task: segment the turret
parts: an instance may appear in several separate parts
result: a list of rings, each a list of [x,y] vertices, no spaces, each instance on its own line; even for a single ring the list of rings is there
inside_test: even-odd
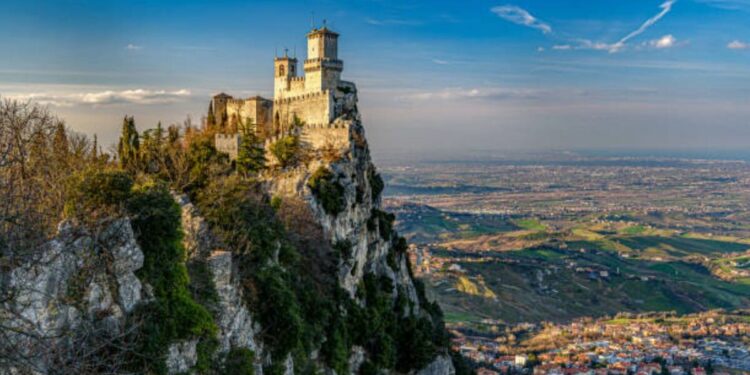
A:
[[[274,62],[275,67],[274,72],[275,79],[274,82],[274,91],[278,93],[283,90],[289,90],[289,83],[290,79],[297,76],[297,58],[289,57],[285,51],[284,57],[275,57]]]

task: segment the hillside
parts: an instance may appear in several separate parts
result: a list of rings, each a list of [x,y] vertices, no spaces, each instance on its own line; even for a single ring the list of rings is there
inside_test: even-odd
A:
[[[345,144],[339,148],[322,150],[310,147],[299,133],[292,132],[277,140],[287,146],[283,163],[273,151],[249,164],[241,157],[234,162],[215,149],[212,141],[218,128],[185,126],[153,129],[138,134],[133,117],[126,117],[115,161],[88,139],[69,130],[40,107],[4,101],[3,124],[21,124],[3,138],[21,158],[3,160],[2,182],[16,177],[14,185],[4,184],[8,210],[15,210],[19,223],[37,223],[19,226],[4,222],[2,236],[3,295],[0,355],[0,372],[29,371],[35,373],[193,373],[197,374],[310,373],[396,373],[451,374],[455,372],[440,309],[425,298],[423,287],[410,276],[405,241],[393,229],[393,216],[380,209],[382,182],[370,158],[363,127],[356,112],[336,120],[348,130]],[[24,172],[32,164],[34,173]]]

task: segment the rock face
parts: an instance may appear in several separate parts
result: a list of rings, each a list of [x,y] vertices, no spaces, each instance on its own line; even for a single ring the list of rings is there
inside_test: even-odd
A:
[[[423,369],[417,372],[416,371],[416,375],[455,375],[455,369],[452,362],[450,357],[445,355],[439,356],[431,363]]]
[[[124,315],[131,311],[141,300],[142,285],[134,272],[143,266],[143,254],[137,244],[130,223],[127,219],[119,219],[110,223],[97,233],[87,232],[63,222],[58,229],[58,235],[26,263],[12,270],[9,290],[16,295],[12,302],[6,302],[2,309],[11,316],[2,317],[14,330],[24,333],[11,334],[6,343],[18,348],[18,355],[29,355],[32,369],[44,374],[55,357],[48,354],[53,351],[60,353],[71,350],[76,343],[59,339],[94,321],[103,322],[94,333],[102,336],[115,331],[121,326]]]
[[[308,202],[317,220],[332,243],[346,241],[352,245],[350,255],[343,259],[339,267],[339,280],[342,287],[354,298],[365,273],[371,272],[377,275],[384,275],[390,278],[396,287],[403,287],[406,291],[410,301],[414,303],[416,312],[419,308],[419,303],[413,282],[406,266],[406,256],[397,254],[395,268],[388,264],[387,258],[393,245],[392,238],[384,238],[380,233],[380,223],[372,223],[373,212],[380,209],[380,196],[374,196],[372,185],[377,170],[371,160],[362,124],[356,115],[352,120],[339,118],[335,122],[338,127],[348,129],[348,140],[340,151],[340,158],[331,162],[319,160],[309,163],[307,167],[274,175],[266,180],[270,195],[281,196],[293,196],[301,198]],[[328,214],[306,184],[314,172],[320,167],[329,168],[344,190],[345,210],[335,215]]]
[[[373,185],[377,184],[376,169],[371,160],[363,127],[356,113],[348,119],[340,118],[335,121],[338,127],[348,129],[348,141],[340,151],[339,158],[330,162],[319,160],[309,163],[306,168],[300,168],[271,176],[267,179],[266,184],[270,195],[284,197],[297,197],[306,201],[332,244],[345,241],[352,245],[348,256],[343,256],[339,266],[338,276],[340,286],[347,291],[352,298],[357,298],[357,292],[366,273],[389,277],[394,284],[393,297],[396,298],[399,290],[403,291],[413,307],[409,314],[416,315],[423,314],[413,279],[409,272],[405,253],[394,252],[395,234],[383,235],[380,226],[384,224],[373,219],[373,215],[380,211],[381,199]],[[337,183],[343,187],[345,204],[343,211],[336,214],[329,214],[307,185],[308,181],[319,167],[330,169]],[[455,371],[450,357],[442,355],[418,373],[428,375],[453,375]],[[365,354],[362,348],[354,347],[350,356],[350,373],[356,373],[363,360]]]
[[[184,233],[183,243],[190,262],[204,262],[210,272],[213,285],[218,296],[218,305],[209,307],[213,312],[218,327],[219,353],[225,354],[234,348],[246,348],[256,352],[256,358],[261,358],[262,349],[255,337],[261,328],[253,320],[250,312],[243,300],[236,276],[237,268],[233,261],[231,252],[220,250],[216,241],[209,229],[208,224],[200,215],[196,208],[185,195],[175,195],[175,199],[181,209],[181,220]],[[170,347],[168,363],[176,365],[170,367],[170,373],[184,372],[195,364],[196,358],[194,352],[181,350],[177,347]],[[262,367],[260,361],[256,364],[256,373],[262,374]],[[182,364],[189,365],[184,369]]]

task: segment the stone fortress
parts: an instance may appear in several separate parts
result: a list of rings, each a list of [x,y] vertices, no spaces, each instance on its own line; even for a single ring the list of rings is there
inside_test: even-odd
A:
[[[255,133],[267,144],[272,142],[291,131],[295,116],[303,123],[301,134],[302,140],[316,150],[331,144],[341,146],[348,143],[349,132],[347,128],[348,122],[343,120],[357,117],[357,91],[354,83],[341,80],[343,61],[338,58],[338,34],[325,27],[310,30],[307,36],[307,59],[303,62],[304,76],[299,75],[298,62],[296,57],[291,57],[285,52],[284,56],[274,58],[274,99],[270,100],[259,96],[243,99],[236,99],[224,93],[220,93],[212,98],[211,107],[216,122],[220,129],[232,130],[215,136],[215,144],[218,150],[229,154],[231,158],[236,158],[240,140],[240,130],[249,125]]]

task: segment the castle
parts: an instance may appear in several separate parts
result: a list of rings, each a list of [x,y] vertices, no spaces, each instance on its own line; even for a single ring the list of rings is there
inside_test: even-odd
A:
[[[257,96],[245,99],[236,99],[229,95],[221,93],[213,97],[210,105],[214,120],[220,129],[232,129],[230,132],[216,135],[215,143],[218,150],[229,154],[231,158],[236,158],[240,140],[238,130],[251,125],[255,134],[268,143],[289,132],[295,117],[304,124],[302,128],[302,138],[315,147],[322,146],[323,142],[343,142],[348,135],[343,124],[338,124],[335,120],[343,116],[356,116],[356,87],[354,83],[341,80],[343,61],[338,58],[338,34],[325,27],[310,30],[307,36],[307,59],[303,62],[304,76],[299,76],[298,61],[286,53],[281,57],[274,57],[274,96],[272,100]]]

